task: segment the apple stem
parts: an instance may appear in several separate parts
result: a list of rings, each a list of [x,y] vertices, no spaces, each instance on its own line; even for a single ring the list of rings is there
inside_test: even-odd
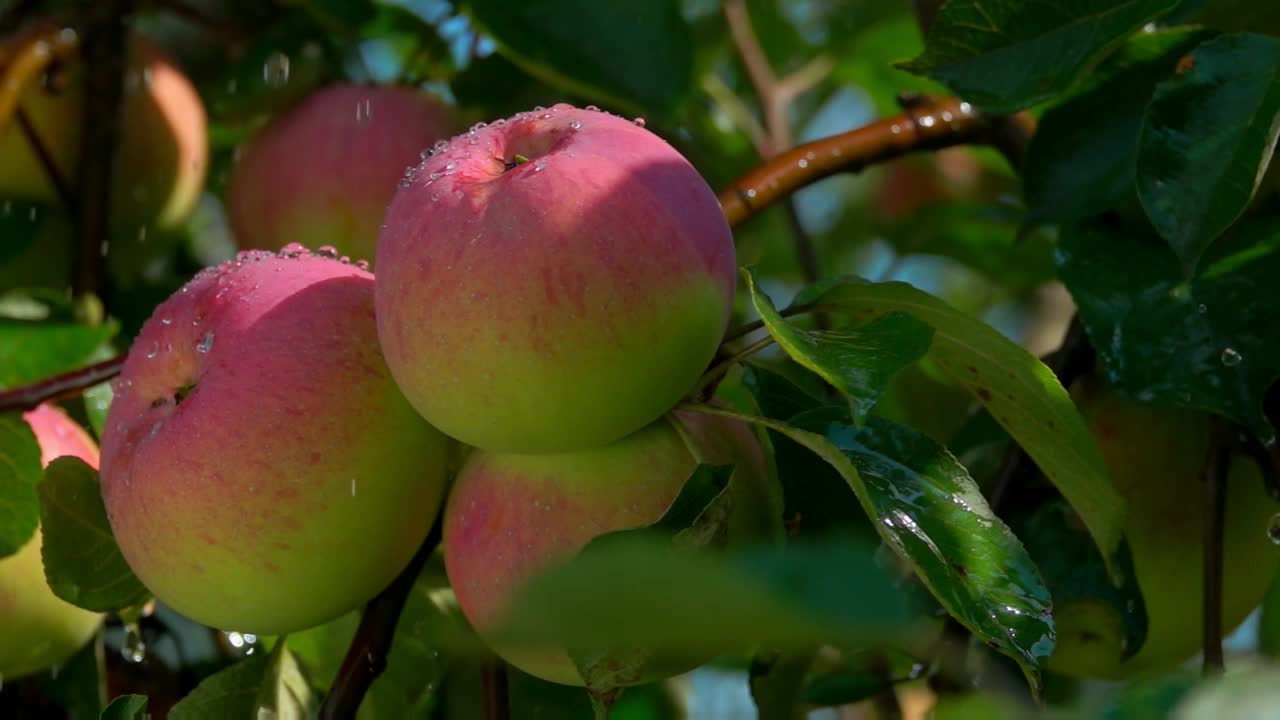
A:
[[[1222,644],[1223,626],[1222,622],[1224,534],[1226,496],[1230,455],[1230,443],[1226,435],[1228,430],[1220,420],[1215,419],[1211,431],[1210,447],[1202,469],[1204,510],[1203,521],[1203,673],[1207,676],[1219,674],[1224,671],[1224,653]]]
[[[498,658],[484,665],[481,676],[484,713],[485,720],[508,720],[511,718],[506,663]]]
[[[442,507],[428,535],[410,562],[391,584],[366,604],[357,629],[339,670],[322,705],[319,715],[320,720],[336,720],[354,717],[370,687],[385,669],[399,619],[416,580],[427,560],[439,545],[442,538]]]
[[[709,395],[718,383],[733,366],[747,357],[767,347],[775,341],[771,335],[766,335],[738,351],[715,362],[706,370],[696,386],[689,394],[690,398],[702,399],[704,395]]]
[[[82,133],[78,155],[80,159],[77,177],[78,208],[75,214],[79,246],[73,257],[72,290],[76,296],[98,293],[102,282],[102,249],[110,234],[110,205],[115,155],[120,133],[126,63],[127,34],[130,30],[126,20],[133,11],[132,0],[112,0],[93,5],[88,17],[81,50],[86,70],[86,95],[81,120]]]
[[[89,388],[109,380],[119,374],[126,356],[122,354],[104,361],[23,386],[0,392],[0,412],[31,410],[44,402],[77,395]]]

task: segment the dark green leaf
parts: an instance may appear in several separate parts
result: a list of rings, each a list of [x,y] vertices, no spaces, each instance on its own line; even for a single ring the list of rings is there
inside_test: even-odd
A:
[[[0,243],[0,268],[27,253],[40,238],[45,225],[44,220],[48,215],[48,211],[39,204],[27,202],[16,202],[12,200],[0,200],[0,237],[5,240]]]
[[[861,423],[887,389],[894,375],[923,356],[932,342],[933,328],[905,312],[889,312],[853,329],[805,330],[787,322],[778,312],[769,298],[757,289],[753,275],[747,271],[744,275],[753,304],[772,336],[793,360],[817,374],[848,397],[854,421]]]
[[[856,279],[838,278],[800,293],[794,303],[833,313],[847,313],[868,320],[893,311],[907,312],[931,325],[936,331],[928,357],[957,382],[966,385],[1028,454],[1081,515],[1104,556],[1110,557],[1120,541],[1124,503],[1109,481],[1109,471],[1096,444],[1067,393],[1053,373],[1042,362],[984,322],[956,310],[941,300],[904,283],[867,283]]]
[[[861,429],[855,428],[835,409],[818,409],[792,419],[792,426],[820,435],[851,460],[864,487],[864,507],[877,524],[885,541],[913,568],[943,606],[978,637],[1017,661],[1033,685],[1038,685],[1039,665],[1053,651],[1054,637],[1050,595],[1030,557],[1012,531],[992,513],[976,484],[950,452],[925,435],[874,416]]]
[[[1160,677],[1133,682],[1124,688],[1122,692],[1096,714],[1104,720],[1162,720],[1173,717],[1176,708],[1183,698],[1199,684],[1200,676],[1198,672],[1183,670]]]
[[[1140,402],[1208,410],[1240,422],[1265,441],[1275,435],[1262,410],[1262,395],[1280,373],[1280,338],[1273,330],[1280,322],[1280,299],[1274,291],[1275,278],[1280,276],[1280,221],[1261,220],[1242,225],[1229,239],[1216,244],[1192,278],[1186,281],[1176,258],[1157,242],[1126,236],[1097,224],[1064,228],[1057,255],[1061,277],[1071,291],[1109,383]]]
[[[752,650],[759,645],[785,650],[803,650],[825,642],[855,644],[881,640],[915,647],[923,638],[914,631],[900,596],[885,571],[873,562],[871,547],[847,542],[795,543],[787,547],[757,546],[712,554],[657,541],[637,538],[587,553],[532,580],[511,604],[512,610],[496,637],[506,646],[585,646],[650,649],[666,658],[701,657]]]
[[[1103,81],[1044,113],[1029,146],[1023,169],[1029,223],[1054,222],[1083,219],[1120,205],[1133,196],[1138,154],[1138,140],[1147,106],[1158,82],[1171,73],[1179,58],[1206,34],[1193,28],[1172,28],[1135,35],[1099,71]]]
[[[944,83],[958,94],[992,112],[1008,112],[1025,108],[1063,93],[1134,32],[1177,5],[1178,0],[1065,0],[1051,4],[1019,2],[1015,0],[948,0],[941,9],[928,34],[924,53],[901,67]]]
[[[143,695],[124,695],[115,698],[102,712],[100,716],[101,720],[145,720],[150,717],[147,712],[148,698]]]
[[[95,717],[101,712],[106,700],[106,679],[104,669],[104,646],[100,632],[58,667],[56,672],[46,673],[42,681],[43,690],[73,719]]]
[[[530,74],[571,93],[628,112],[639,113],[650,110],[672,111],[692,89],[693,76],[692,41],[677,0],[615,0],[609,3],[592,0],[526,0],[517,4],[501,0],[469,0],[468,6],[474,19],[496,39],[500,51]]]
[[[1261,604],[1261,614],[1258,632],[1258,652],[1265,657],[1273,659],[1280,658],[1280,574],[1272,582]]]
[[[117,328],[114,323],[92,326],[64,323],[40,323],[0,319],[0,387],[16,387],[81,367],[98,347],[115,335]]]
[[[806,704],[820,706],[841,706],[860,702],[876,695],[890,686],[882,675],[868,670],[850,669],[846,671],[814,676],[804,688],[803,698]]]
[[[40,507],[37,489],[41,476],[41,450],[30,426],[17,414],[0,415],[0,558],[16,553],[33,537],[40,520]]]
[[[100,493],[97,472],[77,458],[68,456],[55,459],[47,468],[39,487],[41,521],[43,536],[42,552],[47,580],[56,595],[71,603],[89,610],[104,612],[140,605],[148,599],[149,593],[128,567],[114,540]]]
[[[271,653],[251,656],[220,672],[206,678],[189,694],[173,706],[169,716],[170,720],[219,720],[223,718],[302,718],[311,717],[314,710],[314,696],[294,657],[285,644],[279,644]]]
[[[1148,217],[1190,272],[1204,251],[1246,208],[1263,176],[1280,132],[1280,39],[1250,34],[1222,36],[1204,43],[1180,60],[1173,76],[1158,85],[1144,121],[1137,160],[1137,188]]]

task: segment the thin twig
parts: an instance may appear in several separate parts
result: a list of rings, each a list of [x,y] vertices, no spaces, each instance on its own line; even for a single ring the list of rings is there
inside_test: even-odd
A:
[[[703,374],[696,386],[689,394],[690,397],[700,399],[709,394],[732,367],[736,363],[772,344],[775,339],[770,335],[766,335],[743,348],[714,362]]]
[[[510,720],[511,715],[506,664],[499,658],[485,664],[481,671],[482,693],[485,720]]]
[[[73,213],[78,204],[72,189],[60,170],[47,146],[40,137],[39,132],[24,109],[18,108],[14,114],[25,140],[36,156],[50,184],[54,189],[66,211]]]
[[[107,360],[34,383],[0,393],[0,412],[30,410],[44,402],[75,396],[87,389],[106,381],[118,375],[125,359],[123,354]]]
[[[1227,431],[1223,422],[1215,419],[1212,424],[1210,445],[1202,471],[1203,489],[1203,613],[1202,618],[1203,672],[1206,676],[1220,674],[1224,669],[1222,608],[1223,604],[1223,570],[1225,513],[1230,444],[1224,436]]]
[[[82,132],[80,145],[77,189],[79,201],[76,223],[78,234],[77,251],[73,259],[72,290],[77,295],[97,293],[101,287],[103,266],[101,248],[109,238],[113,170],[121,127],[127,52],[128,19],[132,11],[132,0],[112,0],[91,6],[82,51],[86,71],[85,101],[81,117]]]
[[[354,717],[369,688],[385,669],[399,619],[418,576],[427,560],[439,545],[442,537],[442,519],[438,514],[431,530],[409,564],[392,583],[366,605],[355,635],[322,706],[319,717],[323,720],[343,720]]]

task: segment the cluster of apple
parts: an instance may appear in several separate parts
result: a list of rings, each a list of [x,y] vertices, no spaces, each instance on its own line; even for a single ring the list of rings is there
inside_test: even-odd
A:
[[[732,236],[714,194],[685,157],[642,125],[599,111],[561,105],[474,127],[450,140],[404,152],[404,128],[429,128],[430,106],[405,91],[347,87],[324,91],[264,130],[243,152],[228,194],[232,217],[253,243],[322,238],[330,245],[244,251],[227,263],[205,270],[156,308],[130,348],[103,431],[101,487],[113,533],[129,565],[160,601],[209,626],[264,635],[292,632],[330,620],[367,602],[406,566],[436,520],[457,464],[442,521],[445,564],[460,607],[482,636],[496,625],[521,582],[608,531],[644,526],[659,520],[699,464],[738,465],[731,541],[767,525],[769,485],[762,449],[748,427],[722,418],[671,412],[712,360],[729,320],[736,274]],[[515,664],[548,680],[581,684],[583,680],[563,649],[498,648]],[[376,236],[375,274],[342,252],[368,252],[368,236]],[[400,165],[388,183],[366,165]]]

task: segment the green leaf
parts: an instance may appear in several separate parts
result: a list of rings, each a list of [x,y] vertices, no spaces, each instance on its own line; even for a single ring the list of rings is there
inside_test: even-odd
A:
[[[886,313],[856,328],[808,331],[789,323],[778,313],[770,299],[757,289],[754,276],[746,270],[744,276],[753,304],[772,336],[793,360],[813,371],[848,397],[854,421],[861,423],[889,386],[894,376],[902,369],[912,364],[928,351],[933,335],[933,328],[905,312]]]
[[[841,412],[826,407],[792,418],[790,431],[774,428],[816,451],[820,445],[824,459],[836,451],[852,462],[852,468],[835,463],[857,495],[886,543],[907,561],[941,604],[971,632],[1017,662],[1034,687],[1039,686],[1039,665],[1053,652],[1054,636],[1050,596],[1038,571],[1016,536],[990,509],[972,477],[946,449],[923,434],[875,416],[861,429],[853,427]],[[807,431],[811,438],[799,439],[794,430]]]
[[[147,712],[148,698],[143,695],[122,695],[114,699],[102,712],[100,716],[101,720],[145,720],[150,716]]]
[[[1262,410],[1263,393],[1280,374],[1280,338],[1273,330],[1280,322],[1280,299],[1274,291],[1275,278],[1280,275],[1280,221],[1269,219],[1243,224],[1230,238],[1216,244],[1192,278],[1187,281],[1176,258],[1155,241],[1128,237],[1099,224],[1063,227],[1057,260],[1061,278],[1070,290],[1109,383],[1141,403],[1203,409],[1238,421],[1266,442],[1275,435]]]
[[[90,718],[100,714],[106,701],[106,686],[104,648],[101,631],[67,660],[59,665],[56,672],[44,673],[41,684],[44,692],[62,708],[70,718]]]
[[[1137,34],[1098,71],[1103,81],[1044,113],[1029,146],[1023,170],[1029,224],[1083,219],[1122,205],[1133,196],[1138,156],[1138,142],[1146,109],[1158,83],[1172,72],[1180,56],[1206,35],[1196,28],[1179,27]]]
[[[115,335],[118,327],[113,323],[91,326],[66,323],[40,323],[0,319],[0,388],[20,386],[81,367],[98,347]]]
[[[929,358],[956,381],[968,387],[1027,453],[1080,514],[1103,555],[1109,559],[1119,544],[1125,504],[1110,482],[1109,471],[1096,444],[1067,393],[1053,373],[1041,361],[985,323],[955,309],[939,299],[902,282],[871,283],[849,278],[837,279],[802,292],[794,302],[816,311],[853,314],[867,320],[895,310],[909,313],[936,329]]]
[[[150,594],[129,568],[114,540],[101,497],[96,471],[76,457],[65,456],[54,460],[47,468],[39,487],[41,521],[43,534],[42,554],[47,579],[55,594],[68,602],[92,611],[107,612],[144,604]]]
[[[1177,5],[1178,0],[1064,0],[1050,4],[1020,2],[1016,0],[950,0],[944,3],[926,38],[926,48],[923,54],[899,67],[935,79],[990,112],[1009,112],[1035,105],[1069,89],[1130,35]]]
[[[0,558],[14,554],[31,540],[39,524],[40,508],[37,490],[41,476],[41,450],[31,428],[21,417],[14,414],[0,415]]]
[[[170,720],[219,720],[223,718],[253,718],[270,717],[279,720],[293,720],[312,717],[314,713],[314,696],[296,660],[283,642],[269,654],[251,656],[205,679],[189,694],[173,706],[169,715]]]
[[[799,720],[806,715],[802,703],[802,698],[806,703],[805,690],[805,680],[817,653],[813,650],[787,653],[762,653],[753,658],[749,671],[749,686],[759,717],[783,720]]]
[[[847,671],[814,676],[804,688],[803,697],[805,704],[835,707],[857,703],[870,698],[889,688],[890,684],[881,674],[866,670],[856,670],[851,668]]]
[[[847,541],[733,548],[721,553],[709,553],[641,537],[610,544],[543,573],[523,587],[494,637],[505,647],[585,646],[650,649],[664,658],[696,658],[751,651],[758,645],[783,650],[805,650],[823,643],[852,644],[886,642],[918,649],[925,638],[917,631],[886,571],[875,564],[871,547]]]
[[[693,60],[692,37],[677,0],[615,0],[606,3],[593,0],[525,0],[516,4],[505,0],[468,0],[469,13],[496,41],[499,51],[536,78],[578,96],[613,106],[620,111],[639,113],[650,110],[673,111],[691,91],[693,83]]]
[[[1188,670],[1178,670],[1162,677],[1156,677],[1129,683],[1115,698],[1109,698],[1106,707],[1094,714],[1106,720],[1162,720],[1173,717],[1174,711],[1183,698],[1200,683],[1200,673]]]
[[[1261,613],[1257,639],[1258,651],[1262,656],[1273,659],[1280,658],[1280,574],[1272,582],[1261,604]]]
[[[1206,42],[1181,59],[1174,75],[1157,86],[1142,128],[1137,161],[1137,188],[1147,215],[1190,272],[1206,248],[1239,217],[1249,203],[1266,170],[1280,131],[1280,39],[1250,34],[1222,36]]]

